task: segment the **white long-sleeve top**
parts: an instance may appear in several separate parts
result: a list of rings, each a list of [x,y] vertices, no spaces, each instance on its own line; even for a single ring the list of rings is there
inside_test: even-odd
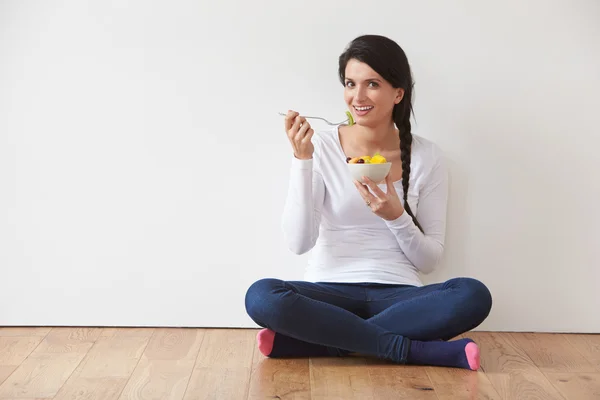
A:
[[[292,156],[290,180],[282,221],[284,238],[290,250],[297,254],[310,253],[304,279],[311,282],[364,282],[406,284],[423,286],[418,273],[430,273],[441,259],[444,246],[448,190],[448,174],[443,155],[439,147],[430,141],[413,134],[408,200],[411,208],[424,231],[420,231],[406,211],[396,220],[388,221],[376,215],[366,205],[355,186],[346,164],[346,158],[339,139],[338,126],[314,133],[312,140],[315,149],[312,160],[301,160]],[[393,183],[403,204],[402,180]],[[385,193],[387,189],[385,182],[379,185]]]

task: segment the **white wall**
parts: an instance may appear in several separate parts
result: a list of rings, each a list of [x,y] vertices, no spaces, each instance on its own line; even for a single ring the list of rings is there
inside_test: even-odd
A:
[[[493,312],[480,329],[600,332],[599,245],[600,145],[600,4],[596,1],[381,1],[368,4],[362,1],[131,1],[10,1],[0,3],[0,324],[218,326],[254,326],[244,313],[244,292],[254,280],[267,276],[301,280],[305,258],[288,253],[280,237],[279,220],[287,185],[290,150],[277,112],[291,108],[337,120],[343,118],[342,86],[337,81],[337,57],[351,39],[366,32],[387,35],[398,41],[408,54],[417,81],[414,132],[437,142],[450,157],[452,183],[446,259],[428,282],[465,274],[487,282],[495,299]]]

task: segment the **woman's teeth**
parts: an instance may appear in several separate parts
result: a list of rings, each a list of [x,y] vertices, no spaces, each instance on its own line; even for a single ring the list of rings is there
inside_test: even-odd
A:
[[[368,114],[374,107],[375,106],[364,106],[360,107],[354,106],[356,115],[359,116],[364,116]]]

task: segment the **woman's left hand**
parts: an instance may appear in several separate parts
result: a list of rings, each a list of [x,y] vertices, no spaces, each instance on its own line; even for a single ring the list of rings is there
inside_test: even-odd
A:
[[[394,220],[400,217],[403,213],[404,209],[391,179],[391,174],[388,174],[385,180],[387,187],[387,193],[382,191],[373,181],[366,177],[363,178],[366,185],[363,184],[355,180],[354,183],[366,203],[375,214],[386,220]]]

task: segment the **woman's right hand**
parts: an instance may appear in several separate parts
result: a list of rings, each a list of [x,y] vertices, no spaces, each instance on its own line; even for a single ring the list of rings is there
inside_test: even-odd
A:
[[[285,118],[285,129],[289,140],[292,146],[295,157],[302,160],[306,160],[311,159],[314,151],[314,147],[311,140],[314,133],[314,131],[304,117],[299,116],[299,113],[292,110],[289,110]]]

